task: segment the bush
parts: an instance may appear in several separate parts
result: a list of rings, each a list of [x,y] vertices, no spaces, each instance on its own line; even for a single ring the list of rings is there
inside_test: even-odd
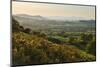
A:
[[[96,55],[96,42],[97,41],[93,40],[89,42],[86,48],[86,52],[91,54]]]
[[[88,54],[83,51],[82,51],[75,47],[70,45],[67,45],[55,44],[41,37],[39,37],[35,35],[30,35],[26,33],[20,32],[16,33],[13,33],[13,62],[15,63],[12,63],[16,65],[27,64],[40,64],[55,63],[59,63],[68,62],[72,62],[87,61],[93,61],[95,60],[95,56]]]

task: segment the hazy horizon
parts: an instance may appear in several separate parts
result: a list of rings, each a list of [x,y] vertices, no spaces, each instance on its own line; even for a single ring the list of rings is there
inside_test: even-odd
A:
[[[14,14],[11,16],[17,16],[28,17],[26,18],[30,17],[33,18],[31,17],[35,18],[33,17],[41,18],[39,17],[44,18],[50,20],[61,20],[64,21],[62,20],[67,21],[73,21],[77,20],[75,21],[82,20],[96,20],[94,19],[83,17],[71,16],[48,16],[38,15],[34,15],[22,14]]]
[[[78,6],[74,5],[76,6],[72,5],[67,5],[53,4],[39,3],[35,3],[21,2],[12,2],[12,13],[13,15],[20,14],[24,14],[34,16],[38,15],[36,16],[40,16],[55,17],[62,17],[60,16],[65,17],[76,17],[87,18],[95,20],[95,7],[89,6]]]

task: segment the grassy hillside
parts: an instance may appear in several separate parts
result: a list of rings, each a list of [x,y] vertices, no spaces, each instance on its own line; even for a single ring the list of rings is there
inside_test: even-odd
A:
[[[45,33],[31,31],[31,30],[27,28],[28,29],[24,29],[24,28],[25,27],[21,26],[20,25],[15,19],[11,20],[13,21],[12,24],[13,24],[12,27],[12,49],[13,53],[12,51],[13,59],[12,57],[13,63],[14,65],[18,65],[33,64],[41,64],[56,63],[74,62],[85,61],[95,61],[96,59],[95,55],[92,54],[85,51],[81,50],[77,47],[74,45],[70,45],[62,43],[57,43],[53,42],[50,40],[48,40],[48,35],[44,34]],[[93,43],[91,42],[90,41],[89,45],[93,44],[94,45],[95,42],[93,40]],[[92,48],[87,48],[87,49],[91,49]],[[70,41],[72,41],[71,39]],[[93,48],[95,47],[91,47]]]
[[[71,62],[86,61],[93,61],[95,60],[95,56],[85,53],[87,52],[82,51],[77,48],[73,46],[67,45],[56,44],[49,41],[42,37],[40,37],[36,35],[31,35],[21,32],[17,32],[19,33],[13,33],[13,58],[14,64],[19,64],[17,65],[22,64],[41,64],[45,63],[43,64],[50,63],[56,63]]]

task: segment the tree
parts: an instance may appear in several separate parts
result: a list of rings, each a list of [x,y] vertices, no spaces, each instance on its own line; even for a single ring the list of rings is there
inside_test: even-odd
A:
[[[24,27],[22,26],[20,26],[20,31],[24,31]]]
[[[96,55],[96,43],[95,39],[91,41],[90,41],[87,46],[86,48],[86,52],[91,54]]]
[[[88,34],[83,33],[80,35],[80,39],[87,43],[87,42],[92,40],[93,38],[93,34],[92,33],[88,33]]]
[[[18,22],[19,21],[16,21],[13,17],[12,20],[12,31],[15,32],[20,30],[20,27],[18,26],[20,26]]]
[[[74,44],[75,38],[73,37],[69,37],[68,43],[73,44]]]
[[[26,33],[30,33],[31,31],[31,29],[29,28],[27,28],[23,31]]]
[[[16,21],[13,17],[12,19],[12,31],[15,32],[24,31],[24,27],[22,25],[21,27],[18,21]]]
[[[87,38],[89,42],[90,41],[93,39],[93,34],[91,33],[89,33]]]

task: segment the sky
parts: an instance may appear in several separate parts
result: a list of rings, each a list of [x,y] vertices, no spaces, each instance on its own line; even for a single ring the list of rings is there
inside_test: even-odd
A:
[[[24,2],[12,2],[12,14],[23,14],[34,15],[49,16],[61,16],[76,17],[81,17],[95,19],[95,7],[93,6],[85,6],[73,5],[69,5],[55,4],[40,3],[36,3]]]

